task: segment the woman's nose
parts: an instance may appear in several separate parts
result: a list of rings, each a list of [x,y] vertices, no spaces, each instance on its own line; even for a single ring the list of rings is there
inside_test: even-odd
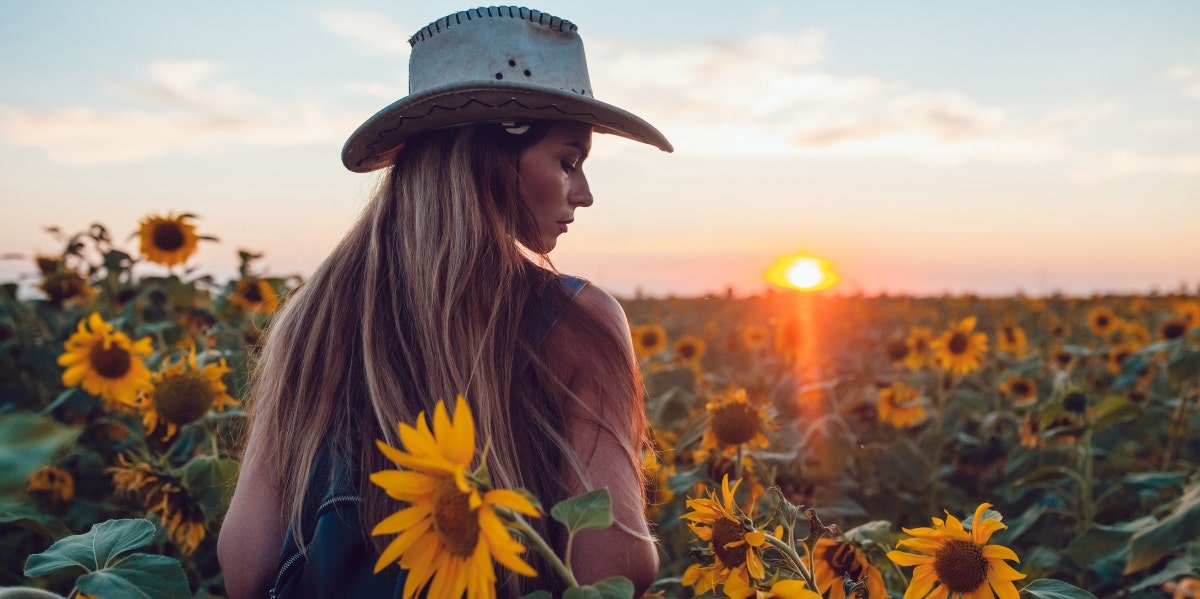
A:
[[[586,177],[580,176],[578,180],[573,187],[569,200],[571,204],[582,207],[587,207],[592,205],[594,200],[588,183]]]

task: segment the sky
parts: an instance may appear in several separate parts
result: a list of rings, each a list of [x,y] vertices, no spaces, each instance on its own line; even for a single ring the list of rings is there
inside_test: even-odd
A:
[[[967,3],[935,0],[854,2],[546,0],[532,6],[578,24],[597,98],[634,112],[657,126],[676,146],[672,155],[616,136],[598,135],[586,168],[595,198],[551,256],[558,269],[587,278],[616,295],[751,294],[769,287],[762,274],[779,256],[802,253],[830,260],[845,293],[1089,294],[1195,290],[1200,282],[1200,3],[1188,0]],[[193,212],[201,234],[214,236],[192,261],[197,270],[224,280],[235,275],[239,248],[266,254],[259,267],[271,275],[308,275],[350,227],[377,183],[377,176],[349,173],[339,162],[344,139],[366,118],[407,93],[408,36],[435,19],[476,5],[442,1],[331,3],[312,0],[184,3],[66,0],[0,3],[0,196],[0,281],[32,280],[34,255],[61,252],[46,226],[73,232],[101,222],[131,252],[138,221],[150,214]]]

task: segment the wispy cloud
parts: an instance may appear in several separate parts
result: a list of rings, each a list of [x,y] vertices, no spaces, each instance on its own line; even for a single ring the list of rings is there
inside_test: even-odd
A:
[[[407,57],[409,52],[408,40],[418,26],[409,27],[397,24],[382,14],[342,9],[327,9],[317,14],[317,21],[330,32],[342,38],[364,53],[400,57]]]
[[[1109,153],[1098,164],[1076,172],[1072,178],[1075,182],[1088,185],[1097,184],[1123,177],[1154,173],[1161,173],[1177,175],[1193,175],[1200,174],[1200,154],[1165,156],[1148,156],[1133,150],[1124,149]]]
[[[357,125],[358,116],[340,113],[307,100],[269,98],[247,91],[239,83],[220,79],[220,66],[208,61],[159,60],[149,66],[142,82],[115,86],[137,107],[118,110],[104,110],[83,106],[41,111],[0,105],[0,132],[12,144],[43,149],[51,160],[66,164],[94,164],[139,161],[175,153],[197,154],[235,143],[269,146],[338,142]]]
[[[605,40],[588,40],[593,84],[602,100],[632,109],[660,127],[673,140],[679,153],[713,157],[750,156],[855,157],[896,156],[940,164],[970,161],[1038,161],[1062,155],[1064,135],[1111,115],[1113,106],[1081,106],[1055,110],[1035,122],[1016,123],[1003,107],[982,102],[957,89],[926,89],[907,83],[870,77],[837,75],[820,68],[825,56],[826,36],[818,30],[789,35],[761,33],[734,42],[659,49]]]
[[[1168,81],[1177,82],[1184,94],[1191,98],[1200,99],[1200,75],[1195,68],[1188,64],[1176,64],[1167,70],[1163,75]]]

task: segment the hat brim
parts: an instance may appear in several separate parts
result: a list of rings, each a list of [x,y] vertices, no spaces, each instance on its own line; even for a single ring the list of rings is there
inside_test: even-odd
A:
[[[350,136],[343,148],[342,161],[350,171],[364,173],[388,166],[405,141],[420,132],[466,125],[521,120],[574,120],[593,124],[598,132],[614,134],[654,146],[666,152],[673,152],[673,146],[655,127],[632,113],[590,97],[542,86],[498,81],[494,84],[483,83],[457,84],[433,88],[409,95],[384,108],[366,121]]]

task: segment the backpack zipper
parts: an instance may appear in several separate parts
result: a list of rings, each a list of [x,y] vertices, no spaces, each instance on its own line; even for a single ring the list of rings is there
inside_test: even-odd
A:
[[[279,567],[274,585],[269,593],[269,599],[278,599],[278,592],[285,575],[290,568],[304,556],[297,550],[288,557]],[[324,514],[333,508],[343,504],[360,502],[361,498],[357,495],[349,494],[341,494],[329,498],[322,502],[317,511],[316,518],[318,519]]]

